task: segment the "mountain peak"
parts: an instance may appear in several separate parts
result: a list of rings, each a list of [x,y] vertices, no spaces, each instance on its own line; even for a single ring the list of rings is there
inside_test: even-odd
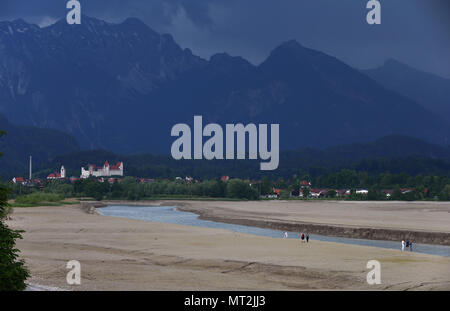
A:
[[[222,72],[231,72],[234,70],[251,70],[253,67],[253,65],[243,58],[239,56],[232,56],[226,53],[217,53],[210,57],[209,64],[213,67],[220,70]]]
[[[387,58],[389,59],[386,59],[383,65],[384,67],[391,68],[405,68],[410,67],[405,64],[397,60],[392,58]]]
[[[23,20],[24,19],[18,18],[20,19],[16,19],[11,22],[14,25],[21,26],[25,26],[29,25],[28,23]]]
[[[143,22],[137,18],[128,18],[120,23],[113,23],[85,15],[82,15],[80,25],[70,25],[67,23],[65,18],[60,19],[54,24],[44,28],[45,30],[59,34],[64,32],[68,34],[71,34],[76,36],[85,37],[91,34],[95,35],[96,37],[101,36],[117,36],[133,38],[141,36],[146,36],[155,39],[161,36]]]
[[[224,53],[217,53],[211,56],[210,61],[212,63],[219,63],[228,62],[233,61],[231,62],[250,64],[245,59],[239,56],[232,56],[227,53],[223,52]]]
[[[79,25],[69,25],[67,22],[65,17],[61,18],[55,23],[43,28],[50,28],[48,29],[56,28],[63,29],[69,27],[79,27],[91,29],[93,28],[102,27],[110,24],[103,20],[92,17],[86,15],[82,15],[81,18],[81,24]]]
[[[283,43],[274,49],[272,51],[268,59],[278,59],[282,60],[285,59],[290,59],[298,57],[300,55],[304,55],[306,48],[299,43],[298,41],[294,40],[290,40]]]
[[[303,48],[303,47],[299,42],[294,39],[293,39],[282,43],[278,48],[289,49],[296,49]]]
[[[11,35],[17,32],[21,33],[25,33],[29,30],[38,30],[39,28],[37,25],[28,23],[22,19],[14,19],[16,20],[8,21],[1,21],[0,23],[0,27],[3,31],[3,32],[11,34]]]
[[[311,55],[318,55],[318,52],[307,48],[303,46],[295,40],[290,40],[283,43],[271,51],[269,56],[259,67],[272,75],[276,72],[282,72],[285,70],[293,73],[301,66],[303,69],[311,67]]]
[[[127,18],[120,24],[124,25],[128,25],[138,27],[144,27],[149,28],[144,22],[139,19],[135,17],[130,17],[128,18]]]
[[[387,58],[384,63],[384,65],[393,65],[401,63],[397,60],[393,58]]]
[[[295,40],[291,40],[284,42],[277,47],[273,50],[272,49],[271,55],[276,54],[283,53],[281,54],[289,53],[293,53],[295,54],[304,51],[305,48],[297,41]]]

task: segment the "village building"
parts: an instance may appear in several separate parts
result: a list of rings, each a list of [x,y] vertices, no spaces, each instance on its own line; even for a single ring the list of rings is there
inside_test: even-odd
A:
[[[280,197],[281,193],[282,190],[278,188],[273,188],[272,190],[272,194],[276,196],[277,198]]]
[[[311,186],[311,182],[304,180],[302,180],[300,184],[301,186],[301,188],[310,188]]]
[[[40,179],[36,178],[32,180],[29,180],[22,177],[15,177],[13,178],[12,179],[12,183],[15,184],[20,184],[24,186],[30,186],[28,187],[37,186],[41,186],[43,185],[43,181]]]
[[[392,196],[393,190],[391,189],[385,189],[381,191],[387,196],[385,197],[390,198]]]
[[[16,184],[24,184],[22,185],[26,184],[26,182],[24,178],[22,177],[14,177],[12,180],[13,183]]]
[[[336,195],[337,197],[341,197],[346,196],[347,189],[337,189],[336,191]]]
[[[61,179],[65,179],[66,177],[66,171],[64,167],[65,166],[62,166],[59,173],[52,173],[47,176],[47,180]]]
[[[123,176],[124,168],[123,162],[119,162],[114,165],[110,165],[107,160],[103,166],[98,166],[91,164],[88,165],[88,169],[86,170],[83,166],[81,169],[81,174],[80,178],[84,178],[83,179],[91,177],[102,177],[119,176]]]
[[[327,196],[329,190],[327,189],[311,189],[310,192],[310,196],[314,198],[324,197]]]

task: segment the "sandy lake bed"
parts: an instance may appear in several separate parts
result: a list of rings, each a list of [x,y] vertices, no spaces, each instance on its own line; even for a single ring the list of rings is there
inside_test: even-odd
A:
[[[16,208],[8,224],[13,228],[25,230],[24,239],[18,242],[18,247],[31,272],[30,283],[72,290],[318,290],[450,290],[450,258],[389,249],[329,242],[316,241],[306,244],[294,239],[284,239],[256,236],[219,229],[151,222],[86,213],[78,204],[56,207]],[[402,203],[382,204],[325,202],[325,204],[274,201],[262,202],[178,201],[162,202],[139,202],[143,205],[163,205],[178,206],[208,217],[259,219],[283,222],[316,223],[340,226],[362,226],[375,228],[445,233],[450,233],[450,213],[448,204],[423,203]],[[66,262],[77,259],[81,264],[81,285],[69,286],[66,281]],[[368,285],[366,279],[367,271],[366,265],[369,260],[378,260],[381,264],[381,285]]]

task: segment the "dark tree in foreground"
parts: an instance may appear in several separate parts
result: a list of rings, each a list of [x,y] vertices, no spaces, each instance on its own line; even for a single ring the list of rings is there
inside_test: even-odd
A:
[[[7,209],[7,189],[1,186],[0,187],[0,291],[13,291],[24,290],[26,286],[25,281],[29,275],[29,273],[25,265],[23,260],[19,260],[18,257],[19,250],[15,248],[16,239],[22,239],[21,231],[11,230],[4,222],[8,212]],[[5,133],[0,131],[0,137]]]

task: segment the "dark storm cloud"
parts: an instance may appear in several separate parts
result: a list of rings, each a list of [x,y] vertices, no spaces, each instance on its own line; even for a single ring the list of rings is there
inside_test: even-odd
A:
[[[433,1],[428,1],[427,3],[427,7],[432,13],[434,18],[438,20],[438,22],[442,23],[445,27],[449,27],[447,30],[448,32],[450,28],[450,2],[450,1],[446,0],[437,0]]]
[[[83,14],[99,17],[107,18],[112,21],[119,21],[131,16],[138,17],[144,20],[148,23],[157,27],[170,24],[174,17],[180,9],[185,11],[196,25],[203,26],[211,23],[208,13],[209,1],[197,0],[79,0],[82,6]],[[0,19],[10,19],[21,18],[40,25],[40,21],[45,18],[58,19],[63,18],[67,11],[66,6],[67,0],[0,0]]]
[[[113,22],[119,22],[128,17],[132,16],[140,18],[157,31],[172,33],[181,46],[191,48],[194,52],[204,57],[224,51],[234,55],[241,55],[255,63],[263,61],[274,47],[287,40],[295,39],[304,45],[333,55],[356,67],[363,68],[378,66],[387,58],[392,57],[418,68],[450,77],[450,32],[449,28],[450,0],[396,0],[382,1],[382,25],[368,25],[365,21],[367,0],[169,0],[80,0],[84,14],[104,19]],[[44,26],[65,15],[65,0],[0,0],[0,19],[21,18]]]

